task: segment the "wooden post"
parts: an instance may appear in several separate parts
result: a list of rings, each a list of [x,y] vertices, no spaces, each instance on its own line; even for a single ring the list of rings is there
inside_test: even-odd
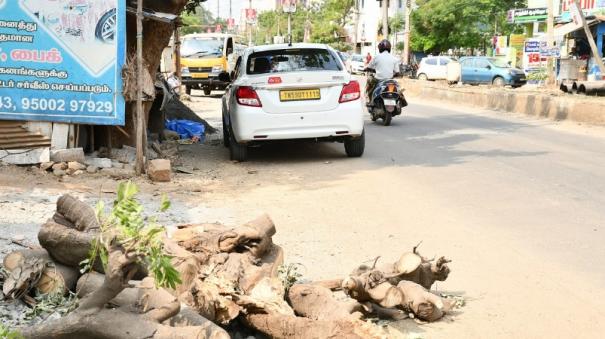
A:
[[[142,87],[143,81],[143,22],[142,24],[143,18],[143,0],[137,0],[137,13],[136,17],[137,21],[136,25],[137,29],[137,58],[136,62],[137,68],[137,96],[135,116],[136,116],[136,160],[135,169],[137,175],[141,175],[144,171],[144,167],[145,151],[144,147],[145,143],[145,119],[143,115],[143,105],[142,101],[143,93]]]
[[[406,3],[405,25],[404,34],[404,40],[403,63],[409,66],[410,62],[410,46],[411,36],[410,38],[411,30],[411,9],[412,11],[411,5],[411,1],[409,0]]]
[[[550,51],[554,46],[554,6],[552,0],[548,0],[547,3],[548,3],[547,32],[547,46]],[[552,86],[556,83],[556,78],[554,66],[554,57],[549,55],[547,61],[547,73],[548,77],[547,84],[548,86]]]
[[[389,30],[388,23],[388,0],[383,0],[381,1],[382,9],[382,27],[383,39],[388,39],[388,28]]]
[[[574,6],[579,13],[579,17],[583,26],[586,36],[591,48],[592,54],[596,62],[600,69],[601,74],[605,74],[605,65],[602,60],[597,48],[594,38],[585,18],[585,17],[580,5],[580,0],[575,0]]]
[[[175,72],[176,76],[179,81],[179,83],[182,83],[181,64],[181,57],[180,48],[181,44],[180,39],[180,19],[175,20],[174,41],[173,51],[175,58]]]

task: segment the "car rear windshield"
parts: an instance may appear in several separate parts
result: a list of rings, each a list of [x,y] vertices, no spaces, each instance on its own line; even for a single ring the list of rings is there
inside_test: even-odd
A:
[[[247,62],[247,74],[262,74],[284,72],[319,71],[338,71],[342,70],[341,65],[334,54],[330,51],[325,49],[316,49],[309,48],[305,49],[288,49],[265,51],[251,54]]]

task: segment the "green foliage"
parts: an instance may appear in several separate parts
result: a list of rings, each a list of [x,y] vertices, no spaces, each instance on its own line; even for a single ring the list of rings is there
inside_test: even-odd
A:
[[[302,273],[299,272],[299,269],[302,265],[293,263],[286,265],[281,265],[278,269],[278,276],[281,281],[287,295],[290,288],[299,281],[302,277]]]
[[[38,294],[35,298],[36,303],[34,307],[26,312],[25,318],[29,320],[33,319],[38,316],[44,314],[58,313],[62,316],[76,309],[78,305],[78,299],[75,293],[71,292],[70,291],[67,297],[60,293]]]
[[[456,47],[481,47],[494,33],[494,25],[498,26],[498,33],[506,35],[515,30],[514,26],[506,23],[506,14],[509,9],[526,7],[526,1],[514,0],[417,0],[418,9],[412,13],[412,23],[414,32],[411,44],[412,50],[437,53]]]
[[[356,0],[326,0],[321,3],[313,3],[307,7],[301,6],[297,6],[297,12],[293,14],[291,19],[292,37],[292,42],[303,42],[305,35],[305,29],[310,31],[309,42],[322,43],[328,44],[339,50],[349,50],[353,47],[345,41],[347,36],[344,26],[351,22],[352,9]],[[258,29],[255,36],[255,42],[257,45],[272,41],[273,36],[281,35],[287,38],[287,25],[288,15],[279,10],[260,13],[258,20]]]
[[[108,250],[111,244],[117,243],[137,258],[139,263],[146,267],[154,278],[157,286],[162,287],[174,288],[181,282],[179,274],[172,264],[169,256],[165,254],[162,241],[162,235],[165,231],[164,227],[158,224],[155,216],[147,217],[143,215],[143,206],[137,201],[136,196],[138,189],[136,185],[130,181],[121,183],[118,188],[117,198],[114,202],[110,213],[106,215],[104,212],[105,208],[103,203],[99,202],[96,209],[97,217],[101,225],[101,233],[98,241],[93,245],[89,258],[81,263],[83,272],[91,270],[96,259],[99,257],[104,267],[107,267]],[[164,212],[171,206],[167,198],[163,195],[158,212]]]
[[[24,338],[18,331],[9,329],[2,324],[0,324],[0,339],[22,339]]]
[[[529,73],[527,77],[527,80],[536,81],[543,81],[547,79],[548,79],[548,75],[545,69],[541,69],[538,71]]]
[[[4,328],[3,325],[0,324],[0,339],[20,339],[24,338],[20,333],[16,331],[12,331]]]
[[[193,33],[200,33],[205,32],[207,27],[211,26],[213,27],[219,24],[224,28],[226,28],[226,20],[222,18],[218,18],[213,17],[212,13],[203,6],[199,6],[190,11],[188,10],[181,14],[181,19],[183,26],[180,31],[182,35],[185,35]]]

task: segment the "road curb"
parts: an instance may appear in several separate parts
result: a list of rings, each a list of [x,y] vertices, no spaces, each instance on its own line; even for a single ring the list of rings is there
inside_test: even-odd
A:
[[[454,102],[458,104],[504,112],[518,113],[541,118],[547,118],[553,120],[566,120],[588,124],[605,126],[605,102],[603,98],[572,95],[553,92],[527,91],[516,89],[509,89],[482,87],[456,87],[436,82],[430,82],[406,79],[402,79],[401,84],[406,90],[405,94],[413,98],[422,98],[450,102]]]

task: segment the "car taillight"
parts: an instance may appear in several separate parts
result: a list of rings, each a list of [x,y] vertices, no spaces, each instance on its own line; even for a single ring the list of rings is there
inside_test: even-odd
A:
[[[250,87],[246,86],[242,86],[237,89],[236,96],[237,101],[240,105],[256,107],[262,107],[261,102],[255,90]]]
[[[352,101],[359,99],[361,95],[360,86],[358,82],[354,80],[348,83],[349,84],[344,85],[340,96],[339,103],[342,103]]]

